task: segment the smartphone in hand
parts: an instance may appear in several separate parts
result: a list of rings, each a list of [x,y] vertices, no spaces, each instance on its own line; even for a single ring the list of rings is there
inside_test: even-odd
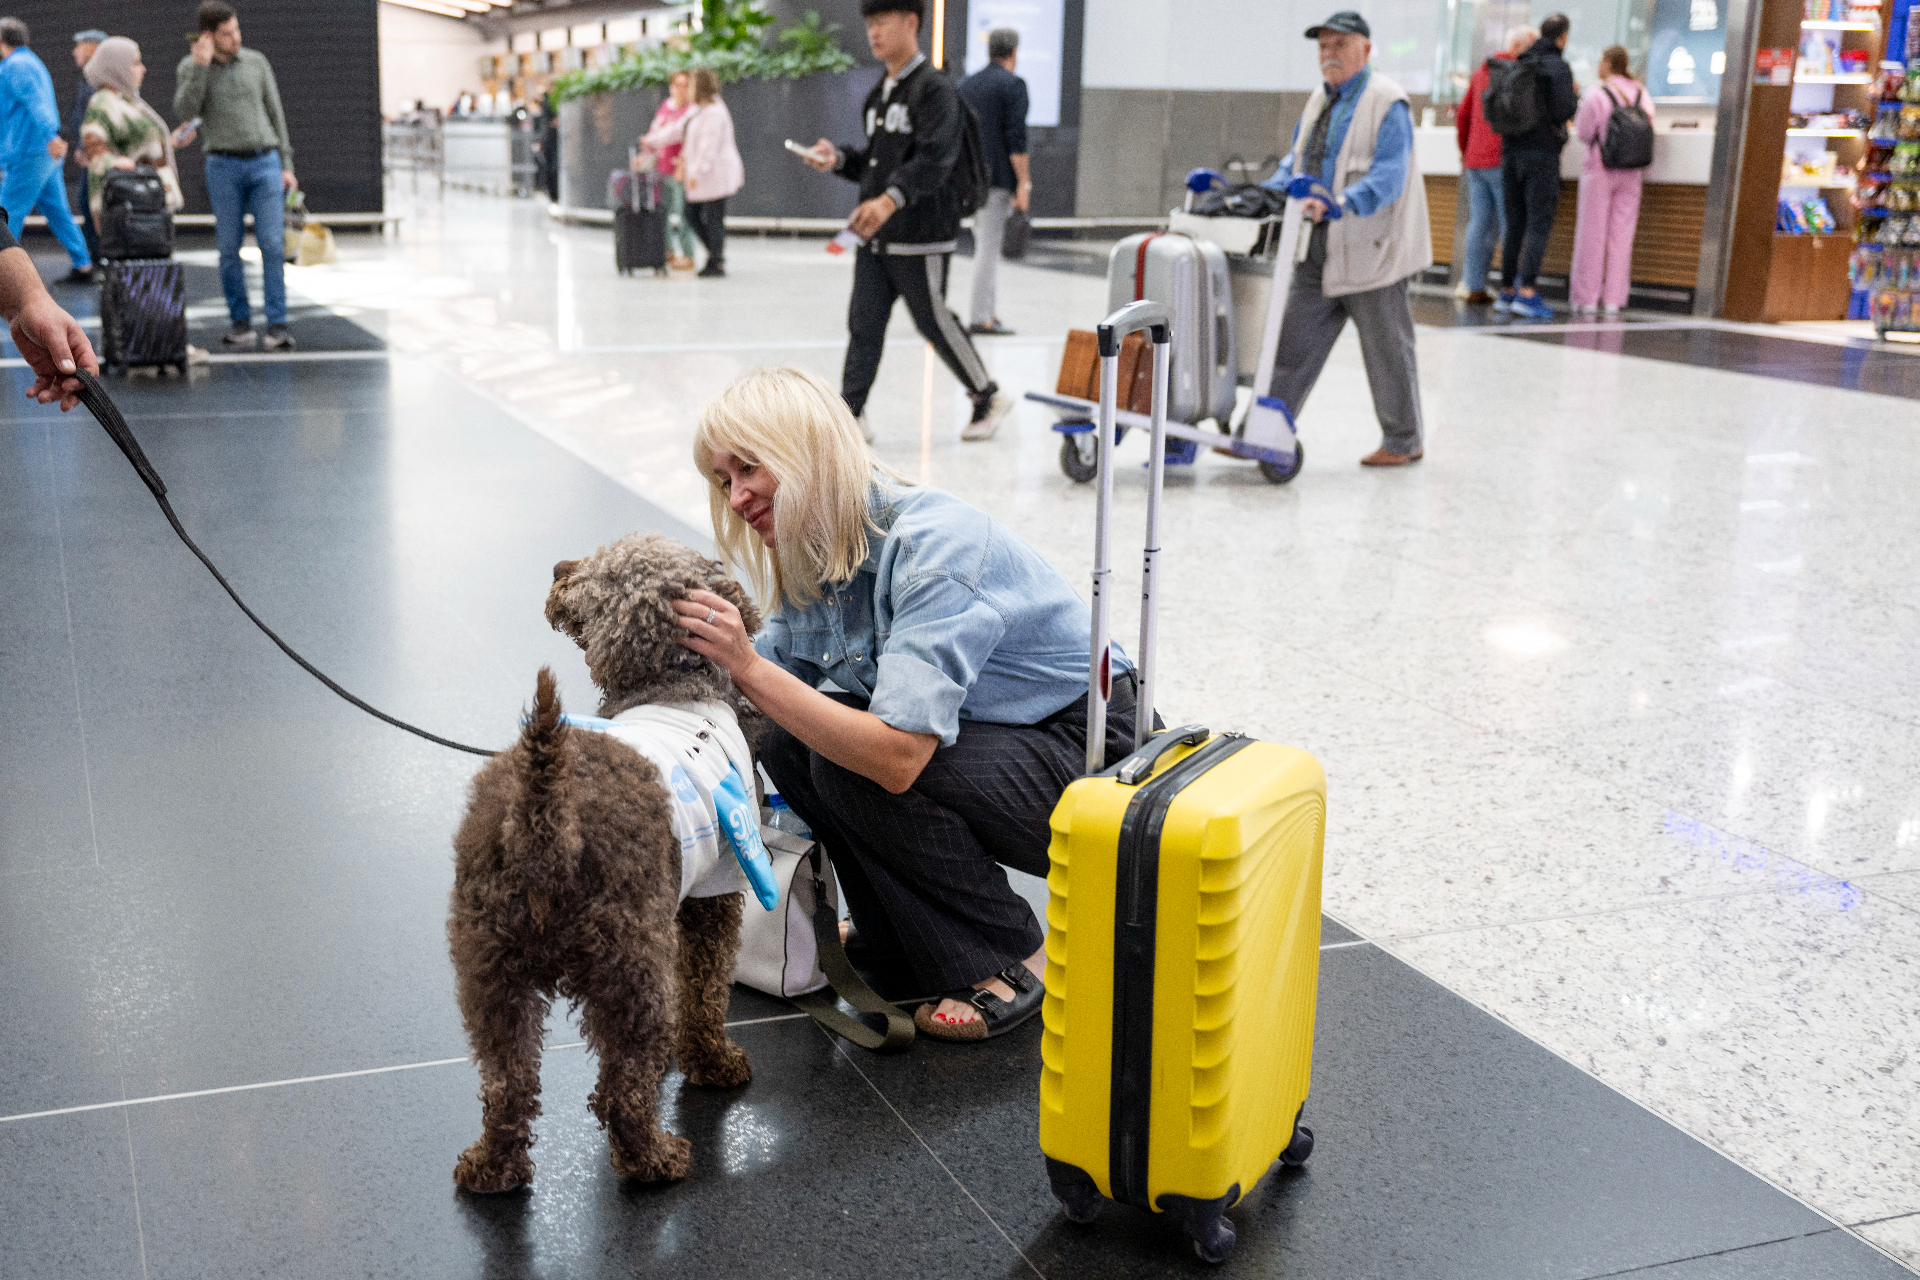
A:
[[[197,117],[184,123],[174,130],[171,136],[172,143],[176,148],[187,145],[197,136],[197,132],[202,122],[202,117]]]

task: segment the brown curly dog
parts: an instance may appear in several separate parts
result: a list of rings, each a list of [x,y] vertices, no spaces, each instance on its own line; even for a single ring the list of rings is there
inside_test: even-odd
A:
[[[483,1134],[458,1160],[453,1179],[470,1192],[506,1192],[530,1181],[544,1019],[555,996],[581,1007],[585,1039],[600,1061],[598,1085],[587,1104],[609,1135],[612,1165],[620,1175],[648,1181],[679,1179],[688,1171],[690,1144],[662,1130],[655,1113],[660,1082],[672,1057],[695,1086],[739,1086],[752,1077],[748,1060],[723,1027],[742,911],[741,893],[681,900],[681,844],[671,827],[669,798],[655,765],[616,737],[564,724],[551,670],[542,668],[522,738],[483,767],[472,783],[469,809],[454,841],[456,860],[448,933],[463,1020],[482,1082]],[[719,565],[677,542],[655,535],[630,535],[582,560],[556,564],[545,617],[582,647],[606,717],[649,703],[720,702],[732,708],[751,744],[767,724],[714,665],[678,644],[670,602],[694,589],[714,590],[737,605],[750,632],[761,625],[758,611]]]

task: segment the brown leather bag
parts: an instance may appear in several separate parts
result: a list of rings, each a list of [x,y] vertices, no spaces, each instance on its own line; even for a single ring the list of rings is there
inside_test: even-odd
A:
[[[1056,389],[1056,394],[1089,400],[1098,400],[1099,360],[1097,338],[1095,332],[1075,329],[1068,332]]]

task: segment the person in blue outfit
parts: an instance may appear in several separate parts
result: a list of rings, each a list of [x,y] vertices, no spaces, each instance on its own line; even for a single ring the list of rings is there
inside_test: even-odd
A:
[[[31,34],[23,21],[10,17],[0,19],[0,163],[6,174],[0,185],[0,202],[8,211],[8,233],[17,240],[29,213],[43,214],[51,231],[69,253],[71,265],[68,283],[92,283],[92,258],[67,200],[63,168],[66,144],[59,136],[60,121],[50,72],[28,46]]]
[[[1088,606],[1058,570],[990,516],[947,494],[909,484],[876,464],[845,401],[823,380],[793,368],[747,373],[703,408],[695,438],[695,463],[708,480],[715,539],[727,564],[744,568],[770,609],[757,639],[746,635],[738,610],[717,594],[698,590],[675,604],[686,647],[727,669],[738,689],[777,725],[759,757],[782,797],[832,854],[866,963],[949,995],[918,1007],[915,1025],[936,1038],[972,1040],[998,1035],[1039,1011],[1044,933],[1001,865],[1044,877],[1048,870],[1049,817],[1063,790],[1085,767],[1091,618]],[[1116,649],[1105,750],[1116,759],[1131,749],[1136,684],[1131,665]]]
[[[80,146],[80,131],[95,88],[86,78],[84,71],[93,54],[108,37],[107,33],[98,29],[87,29],[74,34],[72,54],[76,66],[82,73],[77,79],[73,111],[68,134],[64,137],[65,149],[70,152]],[[82,230],[90,259],[97,262],[100,256],[99,243],[89,201],[86,196],[86,180],[84,158],[80,158],[82,173],[78,204]]]
[[[1420,459],[1425,451],[1408,283],[1433,262],[1423,183],[1413,171],[1413,130],[1406,92],[1370,66],[1370,27],[1359,13],[1342,10],[1305,33],[1317,42],[1323,85],[1312,92],[1295,130],[1288,160],[1266,186],[1283,190],[1295,175],[1308,175],[1323,184],[1340,206],[1337,219],[1325,201],[1308,197],[1302,204],[1313,225],[1291,275],[1273,379],[1265,394],[1281,399],[1298,416],[1348,318],[1355,324],[1382,437],[1381,446],[1360,460],[1365,467],[1400,466]]]

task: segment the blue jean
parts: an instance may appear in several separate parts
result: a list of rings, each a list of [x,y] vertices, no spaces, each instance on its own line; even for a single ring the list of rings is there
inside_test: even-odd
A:
[[[29,214],[37,211],[46,218],[49,228],[67,251],[75,269],[89,268],[91,260],[83,234],[75,223],[67,198],[62,161],[47,155],[44,145],[28,147],[28,155],[19,158],[7,168],[4,182],[0,184],[0,205],[6,208],[10,233],[17,239]]]
[[[250,160],[216,154],[207,156],[205,171],[210,202],[216,218],[220,279],[233,325],[250,325],[251,311],[246,285],[245,268],[239,255],[245,231],[244,216],[253,214],[255,239],[261,253],[267,325],[285,325],[287,314],[284,268],[284,191],[279,151],[271,150]]]
[[[1502,187],[1502,170],[1498,167],[1464,169],[1469,203],[1469,218],[1466,235],[1464,281],[1469,291],[1485,292],[1494,245],[1505,238],[1505,215]],[[1510,278],[1512,269],[1506,268],[1502,276]]]

